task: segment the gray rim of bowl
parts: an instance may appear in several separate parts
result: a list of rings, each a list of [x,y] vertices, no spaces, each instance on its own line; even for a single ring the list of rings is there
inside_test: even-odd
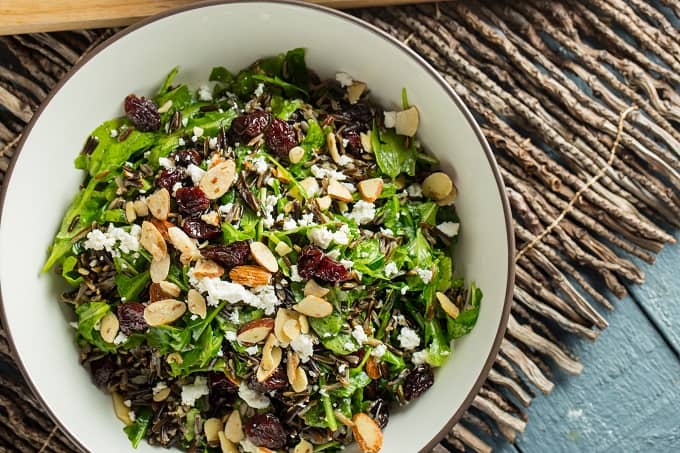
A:
[[[469,125],[473,130],[484,151],[494,176],[503,206],[508,252],[506,291],[502,317],[490,352],[478,378],[462,404],[442,428],[420,452],[429,452],[450,430],[459,420],[470,405],[485,381],[496,358],[505,333],[511,309],[515,270],[513,260],[515,253],[515,245],[511,211],[506,195],[505,186],[493,154],[479,126],[467,107],[457,94],[435,69],[414,51],[390,35],[365,21],[346,13],[326,7],[294,0],[209,0],[171,9],[147,18],[133,24],[104,41],[74,65],[69,71],[52,89],[22,133],[23,135],[11,160],[0,196],[0,221],[4,212],[5,199],[15,165],[27,138],[36,122],[53,97],[70,78],[83,66],[101,51],[122,37],[160,19],[187,11],[209,6],[244,3],[283,4],[316,10],[322,13],[333,15],[367,29],[407,54],[425,69],[440,85],[464,115]],[[2,285],[0,281],[0,314],[16,359],[18,366],[28,385],[54,422],[68,438],[83,450],[87,450],[83,444],[58,418],[49,405],[43,398],[16,351],[10,325],[7,321],[2,294]]]

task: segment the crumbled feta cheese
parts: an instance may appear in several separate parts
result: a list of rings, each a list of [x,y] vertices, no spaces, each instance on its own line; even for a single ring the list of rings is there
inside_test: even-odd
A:
[[[298,266],[293,264],[290,268],[291,273],[291,277],[290,277],[293,282],[302,282],[303,280],[298,271]]]
[[[252,355],[257,355],[259,351],[259,349],[257,345],[252,345],[254,346],[247,347],[245,350],[245,352],[249,355],[254,356]]]
[[[128,338],[129,337],[122,332],[120,330],[114,339],[113,342],[115,345],[119,345],[125,343],[127,340]]]
[[[437,225],[437,229],[441,231],[444,234],[449,237],[453,237],[457,235],[459,231],[460,224],[455,222],[444,222]]]
[[[342,141],[343,148],[346,148],[349,144],[349,140],[345,138],[343,138]]]
[[[342,264],[346,269],[350,270],[353,266],[354,262],[352,260],[344,259],[342,260],[340,260],[340,264]]]
[[[263,209],[265,216],[263,223],[266,228],[270,228],[274,225],[275,221],[272,215],[276,206],[278,199],[275,195],[268,195],[265,199],[263,205]]]
[[[128,416],[132,422],[135,422],[136,420],[136,415],[134,411],[129,411],[128,414]]]
[[[345,224],[343,224],[341,228],[337,231],[333,233],[333,241],[338,244],[341,245],[348,245],[350,240],[348,235],[349,231],[349,227]]]
[[[393,316],[394,319],[397,324],[398,325],[407,326],[408,324],[405,317],[401,314],[398,314]]]
[[[393,262],[389,262],[385,267],[385,277],[390,278],[397,275],[399,271],[397,265]]]
[[[368,340],[368,337],[365,332],[362,326],[361,325],[357,325],[353,328],[352,333],[352,335],[359,344],[359,345],[363,345],[364,342]]]
[[[258,174],[263,174],[268,170],[269,166],[267,163],[266,159],[263,157],[258,157],[254,159],[251,162],[255,170]]]
[[[409,289],[409,287],[410,286],[407,285],[403,286],[400,290],[401,295],[405,295]]]
[[[184,117],[183,119],[182,117],[182,124],[185,128],[187,126],[189,118],[188,117]]]
[[[343,345],[345,349],[349,351],[357,349],[356,348],[356,344],[350,341],[348,342],[347,342]]]
[[[382,343],[378,345],[371,351],[371,356],[378,358],[382,358],[388,348]]]
[[[259,83],[253,93],[254,93],[254,95],[258,97],[261,96],[264,92],[264,85],[263,83]]]
[[[418,198],[422,197],[422,188],[420,184],[415,183],[411,185],[406,188],[406,191],[409,197],[414,198]]]
[[[343,72],[340,72],[336,74],[336,79],[340,84],[343,87],[347,87],[351,86],[354,82],[352,76],[348,74]]]
[[[185,141],[181,136],[178,140],[178,145],[181,146],[185,146],[186,142]]]
[[[338,161],[338,165],[342,166],[346,166],[353,162],[353,159],[350,157],[344,154],[340,156]]]
[[[130,408],[132,404],[131,400],[125,400],[123,403],[126,407]]]
[[[152,389],[153,396],[157,394],[164,389],[168,388],[166,383],[163,381],[159,381]]]
[[[417,351],[412,354],[412,362],[416,365],[418,365],[423,364],[427,362],[428,355],[428,351],[425,349],[426,350]]]
[[[227,204],[219,206],[218,208],[218,212],[221,214],[226,214],[230,212],[233,208],[233,203],[227,203]]]
[[[412,329],[408,327],[403,327],[400,332],[397,338],[400,343],[401,347],[407,350],[411,350],[416,348],[420,343],[420,339],[417,333]]]
[[[195,379],[193,384],[185,385],[182,386],[181,395],[181,400],[183,405],[192,406],[195,404],[196,400],[205,395],[209,395],[209,389],[207,383],[207,378],[202,376],[197,376]]]
[[[172,188],[172,194],[175,195],[176,195],[177,190],[183,187],[182,182],[178,182],[174,184]]]
[[[357,222],[357,224],[365,224],[370,222],[374,219],[376,214],[375,205],[372,203],[367,202],[363,200],[360,200],[355,203],[351,212],[346,216],[351,219]]]
[[[313,354],[313,344],[312,340],[310,336],[306,334],[300,334],[291,341],[290,346],[300,356],[300,360],[304,363],[308,361]]]
[[[334,179],[338,181],[343,181],[347,179],[347,175],[341,172],[330,169],[323,168],[316,165],[312,165],[310,169],[313,176],[319,179],[324,179],[322,178],[327,177],[330,179]]]
[[[282,226],[283,230],[286,231],[291,230],[297,228],[297,223],[295,219],[289,218],[284,221],[284,222]]]
[[[190,177],[195,185],[199,184],[200,181],[203,176],[206,172],[204,170],[192,163],[187,168],[187,173]]]
[[[233,312],[229,315],[229,320],[234,324],[240,324],[240,319],[239,312],[238,308],[235,308]]]
[[[326,253],[326,257],[327,256],[332,259],[336,260],[340,257],[341,253],[340,250],[335,249]]]
[[[78,328],[78,322],[72,321],[74,322],[70,322],[69,324],[72,328],[77,330]]]
[[[306,213],[308,214],[303,214],[302,216],[297,222],[299,227],[310,226],[317,224],[314,220],[314,214],[312,213]]]
[[[194,126],[193,128],[193,132],[194,136],[199,137],[200,137],[203,135],[204,131],[204,129],[198,126]]]
[[[110,137],[114,138],[118,136],[118,130],[116,129],[112,129],[110,132]]]
[[[342,182],[344,183],[339,183],[341,184],[351,193],[355,193],[357,189],[356,188],[352,183]]]
[[[417,274],[425,284],[427,284],[431,281],[433,274],[432,270],[419,268],[416,268],[415,270]]]
[[[264,285],[253,288],[252,291],[258,298],[249,304],[256,308],[262,309],[266,315],[270,315],[274,313],[277,307],[280,303],[279,299],[276,295],[274,287],[271,285]]]
[[[396,113],[398,112],[392,111],[385,111],[384,114],[384,126],[387,128],[394,128],[396,123]]]
[[[208,141],[209,148],[212,149],[216,149],[217,147],[217,137],[210,137]]]
[[[256,391],[249,388],[244,380],[240,384],[238,392],[239,397],[249,406],[255,409],[264,409],[270,405],[270,399],[266,396]]]
[[[235,331],[225,331],[224,336],[225,339],[229,341],[236,341],[237,339],[237,335]]]
[[[97,251],[106,250],[114,256],[119,256],[120,252],[127,253],[139,251],[139,240],[141,232],[141,227],[135,224],[131,226],[129,233],[122,228],[116,227],[110,223],[106,232],[96,229],[89,232],[83,245],[86,249],[97,250]]]
[[[175,164],[174,164],[173,160],[170,159],[166,157],[160,157],[159,160],[159,164],[160,166],[168,169],[175,168]]]
[[[315,228],[311,229],[307,232],[307,236],[310,241],[311,242],[323,249],[327,248],[333,240],[333,233],[326,227],[319,228]]]
[[[206,277],[201,279],[197,289],[208,293],[206,300],[209,306],[214,306],[218,305],[220,300],[225,300],[231,303],[243,302],[249,305],[253,304],[257,298],[254,294],[249,291],[242,285],[235,283],[222,280],[218,278],[212,278]]]
[[[192,314],[190,317],[190,320],[193,321],[194,321],[200,317],[196,314]]]
[[[199,87],[198,92],[198,96],[200,101],[212,101],[213,97],[210,89],[208,85],[203,85]]]
[[[394,232],[391,229],[387,228],[380,228],[380,233],[384,235],[390,236],[394,236]]]

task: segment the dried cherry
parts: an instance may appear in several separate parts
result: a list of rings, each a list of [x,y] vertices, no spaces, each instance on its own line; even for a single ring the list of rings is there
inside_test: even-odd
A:
[[[389,419],[389,408],[387,403],[382,399],[378,399],[370,404],[368,413],[375,421],[381,429],[385,427],[388,423]]]
[[[269,124],[271,119],[271,115],[265,112],[255,112],[248,114],[242,115],[234,119],[231,124],[229,132],[230,136],[236,140],[249,140],[262,133]]]
[[[334,260],[327,256],[317,246],[308,245],[303,248],[298,259],[298,272],[300,276],[306,279],[310,279],[315,278],[325,282],[332,283],[346,281],[351,278],[350,274],[344,265]]]
[[[156,131],[160,128],[161,119],[158,111],[158,107],[152,100],[142,97],[138,97],[134,94],[130,94],[125,98],[124,105],[124,109],[127,116],[134,125],[140,130],[145,132]]]
[[[261,393],[267,393],[275,390],[284,388],[288,386],[288,381],[286,372],[282,366],[279,366],[275,372],[266,380],[262,382],[259,382],[255,374],[253,374],[248,384],[250,388]]]
[[[223,410],[225,406],[233,404],[236,399],[236,395],[238,391],[238,386],[231,381],[223,372],[211,372],[208,376],[209,398],[210,405],[216,416]]]
[[[147,329],[148,325],[144,317],[144,305],[138,302],[128,302],[126,303],[119,304],[117,309],[120,329],[125,335],[130,335],[136,332],[140,332]]]
[[[210,207],[210,200],[206,197],[204,192],[198,187],[183,187],[176,191],[175,196],[179,211],[189,216],[196,216]]]
[[[360,154],[364,152],[364,149],[362,144],[360,135],[358,131],[351,129],[343,132],[343,138],[347,140],[347,144],[345,146],[346,150],[353,154]]]
[[[418,366],[414,369],[405,377],[403,385],[404,396],[407,401],[412,401],[420,396],[434,384],[434,375],[431,367],[427,365],[423,364]]]
[[[93,380],[96,385],[102,389],[106,389],[115,371],[115,363],[112,357],[107,355],[90,363],[90,369]]]
[[[211,239],[221,234],[221,229],[218,227],[207,223],[195,218],[187,218],[182,225],[182,229],[191,237],[201,240]]]
[[[173,188],[176,184],[184,179],[184,174],[182,170],[175,168],[166,168],[161,171],[159,175],[156,179],[155,183],[158,188],[164,188],[171,193],[173,192]]]
[[[245,264],[250,252],[250,248],[247,241],[237,241],[227,245],[217,245],[204,248],[201,251],[203,257],[214,261],[226,268],[231,268],[235,266]]]
[[[265,131],[265,143],[270,149],[280,156],[285,157],[288,155],[289,150],[298,145],[298,140],[296,132],[293,127],[281,119],[276,118],[271,121],[271,123]]]
[[[270,413],[253,415],[244,425],[244,430],[246,435],[251,442],[257,446],[272,449],[280,449],[285,447],[286,443],[286,434],[280,421],[274,414]]]

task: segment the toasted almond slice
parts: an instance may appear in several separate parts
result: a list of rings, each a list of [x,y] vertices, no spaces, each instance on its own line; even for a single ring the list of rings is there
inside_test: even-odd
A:
[[[326,143],[328,151],[332,159],[336,164],[340,164],[341,160],[340,159],[340,155],[337,148],[337,144],[335,135],[333,132],[329,132],[326,137]]]
[[[244,433],[242,427],[242,422],[240,414],[238,410],[232,411],[227,420],[225,426],[224,431],[225,437],[232,442],[237,443],[244,439]]]
[[[170,298],[176,298],[180,295],[181,291],[181,289],[174,283],[166,281],[161,281],[159,285],[162,291],[166,294],[170,296]]]
[[[333,200],[327,195],[326,196],[320,197],[315,200],[316,203],[318,207],[321,211],[325,211],[329,209]]]
[[[305,152],[304,148],[300,146],[296,146],[292,148],[291,148],[288,155],[291,163],[296,164],[300,162],[304,156]]]
[[[371,135],[372,134],[370,130],[367,132],[361,132],[360,134],[360,138],[362,146],[366,152],[371,153],[373,152],[372,148]]]
[[[290,383],[293,390],[298,393],[302,392],[306,390],[308,385],[308,379],[306,373],[303,368],[299,367],[295,370],[294,381]]]
[[[314,452],[314,448],[312,444],[303,438],[295,447],[293,453],[312,453]]]
[[[268,369],[261,365],[258,368],[256,372],[256,378],[258,382],[263,382],[269,379],[276,371],[281,362],[282,354],[281,348],[277,347],[274,347],[271,352],[271,361],[275,366]]]
[[[162,389],[153,395],[153,401],[157,402],[161,402],[168,398],[171,392],[171,387],[167,387]]]
[[[329,183],[328,182],[327,192],[330,197],[337,200],[345,202],[349,202],[353,200],[351,192],[343,185],[334,179],[331,179]]]
[[[319,318],[325,317],[329,315],[333,312],[333,306],[325,300],[316,296],[310,295],[303,298],[300,302],[293,306],[293,309],[300,313],[310,317]]]
[[[299,367],[300,361],[299,355],[294,351],[289,349],[287,355],[287,370],[289,373],[289,379],[291,375],[290,373],[294,372],[295,369]]]
[[[217,263],[211,260],[207,259],[199,259],[194,267],[193,274],[195,278],[201,279],[206,277],[211,278],[218,278],[222,276],[225,272],[224,268]]]
[[[280,171],[276,168],[272,168],[271,171],[273,177],[277,179],[282,183],[286,184],[290,183],[290,181],[287,176]]]
[[[234,443],[227,438],[224,432],[220,431],[218,434],[219,444],[220,442],[221,453],[238,453],[238,449]]]
[[[455,202],[457,195],[457,189],[455,185],[453,185],[451,190],[449,194],[442,199],[437,201],[436,202],[437,205],[441,207],[445,206],[449,206],[453,204]]]
[[[381,373],[380,368],[374,356],[370,356],[366,363],[365,369],[367,374],[371,379],[376,380],[381,377]]]
[[[135,212],[138,217],[144,217],[149,215],[148,207],[144,201],[140,200],[135,200],[133,204],[134,206]]]
[[[383,182],[382,178],[373,178],[365,180],[359,182],[357,186],[358,190],[362,197],[364,201],[371,202],[371,203],[377,200],[381,194],[383,189]]]
[[[306,316],[302,314],[300,314],[298,318],[298,321],[300,325],[300,329],[301,333],[306,334],[309,332],[309,324],[308,320]]]
[[[442,200],[449,195],[453,187],[452,181],[446,173],[440,172],[435,172],[428,176],[422,183],[422,191],[425,196],[436,201]]]
[[[274,334],[270,333],[267,338],[262,350],[262,359],[260,363],[260,367],[267,371],[276,368],[280,364],[281,356],[280,352],[280,348],[277,347],[278,343]],[[278,353],[273,351],[278,348]],[[278,355],[278,362],[277,359],[277,353]]]
[[[351,104],[355,104],[360,99],[362,94],[366,91],[367,85],[363,82],[358,81],[354,81],[347,89],[348,100]]]
[[[260,265],[268,271],[272,273],[278,272],[279,268],[276,258],[269,248],[263,243],[258,241],[254,241],[250,243],[250,250],[254,260]]]
[[[171,243],[181,254],[180,261],[185,264],[200,258],[201,255],[196,245],[195,241],[190,238],[181,228],[174,226],[169,228],[168,229],[168,236]]]
[[[112,392],[112,399],[115,415],[116,413],[117,418],[127,426],[131,426],[133,422],[130,417],[129,413],[131,409],[124,404],[124,400],[122,396],[116,392]]]
[[[164,113],[168,111],[172,107],[173,103],[172,99],[169,99],[162,105],[157,109],[158,113]]]
[[[167,254],[167,245],[161,234],[154,224],[145,220],[142,224],[140,236],[140,244],[151,254],[154,259],[159,261],[165,258]]]
[[[412,137],[416,134],[419,124],[419,113],[416,107],[414,106],[407,109],[396,113],[395,122],[395,130],[397,134]]]
[[[153,283],[159,283],[167,278],[169,273],[171,258],[170,260],[170,256],[167,252],[161,260],[152,259],[150,266],[150,276]]]
[[[196,290],[192,288],[189,291],[187,296],[188,308],[189,312],[193,314],[197,315],[203,319],[205,319],[207,312],[207,308],[205,298]]]
[[[169,241],[168,232],[168,228],[176,226],[174,224],[166,220],[161,220],[151,217],[150,221],[157,229],[165,241]]]
[[[208,213],[201,215],[201,220],[210,225],[218,227],[220,226],[220,217],[218,213],[219,212],[213,211],[208,212]]]
[[[218,433],[222,431],[222,421],[218,418],[210,418],[205,421],[203,428],[206,438],[207,442],[214,442],[218,441],[219,437],[218,438]]]
[[[283,308],[279,308],[276,315],[275,320],[274,333],[279,342],[286,345],[292,340],[285,333],[283,328],[286,322],[291,319],[295,319],[297,317],[297,313],[293,311]]]
[[[284,256],[292,252],[293,250],[288,244],[282,241],[278,242],[275,248],[276,253],[280,256]]]
[[[308,198],[314,197],[315,195],[319,193],[320,188],[318,182],[315,178],[310,176],[300,181],[300,185],[304,190]]]
[[[152,216],[160,220],[166,220],[170,211],[170,195],[168,189],[162,188],[155,192],[147,198],[147,204],[150,212]]]
[[[381,429],[371,417],[364,413],[359,413],[354,415],[353,419],[354,425],[352,429],[355,439],[363,453],[378,453],[382,447],[383,441],[383,435]]]
[[[173,299],[165,299],[151,303],[144,308],[144,320],[152,327],[170,324],[180,318],[185,312],[187,307],[184,302]]]
[[[334,413],[338,421],[339,421],[344,425],[350,428],[354,427],[354,422],[350,419],[346,417],[343,413],[338,410],[335,410]]]
[[[136,220],[137,216],[134,206],[134,202],[130,201],[128,201],[125,205],[125,213],[128,223],[132,223]]]
[[[109,311],[102,319],[100,329],[100,334],[103,340],[108,343],[113,343],[113,342],[119,331],[119,321],[115,314]]]
[[[231,159],[220,163],[211,168],[204,174],[199,183],[199,187],[203,190],[207,198],[213,200],[218,198],[225,194],[229,189],[234,181],[236,174],[235,162]]]
[[[455,319],[459,316],[460,312],[459,308],[442,292],[436,292],[436,297],[440,304],[440,305],[445,313],[452,318]]]
[[[303,290],[304,295],[307,296],[311,295],[316,296],[322,298],[326,296],[330,291],[330,290],[319,285],[316,281],[312,279],[307,281]]]
[[[253,265],[242,265],[234,267],[229,273],[229,276],[232,282],[241,284],[242,285],[250,287],[255,287],[269,284],[271,279],[271,273],[262,267]]]
[[[274,327],[274,319],[270,318],[261,318],[249,322],[240,328],[238,332],[237,339],[240,343],[254,344],[262,342],[265,340]]]
[[[289,214],[293,209],[295,207],[295,203],[291,201],[289,201],[284,205],[283,210],[285,214]]]
[[[155,302],[161,300],[174,298],[169,293],[164,292],[160,284],[153,281],[149,287],[149,302]]]
[[[300,335],[300,327],[299,322],[295,319],[290,319],[283,325],[283,330],[286,336],[291,339],[292,342],[296,337]]]

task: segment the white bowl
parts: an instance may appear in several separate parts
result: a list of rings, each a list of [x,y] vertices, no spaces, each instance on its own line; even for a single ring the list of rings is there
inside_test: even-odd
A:
[[[132,450],[113,412],[110,397],[96,388],[80,365],[65,307],[59,303],[57,277],[39,272],[61,218],[83,178],[83,172],[74,169],[72,162],[90,131],[103,121],[122,114],[122,100],[128,93],[151,93],[169,69],[181,64],[180,80],[196,86],[206,80],[212,66],[223,65],[237,71],[257,58],[299,47],[308,48],[308,65],[323,77],[331,77],[340,69],[368,83],[373,95],[386,106],[399,106],[402,87],[407,87],[410,103],[417,105],[421,116],[420,139],[442,162],[445,169],[453,174],[460,193],[456,206],[463,223],[456,260],[458,270],[485,291],[480,317],[474,331],[455,345],[455,353],[437,373],[434,386],[417,401],[393,415],[385,431],[384,452],[415,452],[434,445],[463,413],[482,384],[496,356],[509,313],[513,281],[512,259],[514,247],[510,213],[501,178],[490,150],[471,114],[442,78],[417,55],[378,29],[346,14],[306,4],[283,2],[212,3],[184,7],[138,23],[113,37],[80,62],[52,92],[26,130],[26,135],[14,160],[4,192],[0,228],[0,280],[4,320],[25,377],[64,432],[85,449],[99,453]],[[137,451],[157,451],[143,443]]]

